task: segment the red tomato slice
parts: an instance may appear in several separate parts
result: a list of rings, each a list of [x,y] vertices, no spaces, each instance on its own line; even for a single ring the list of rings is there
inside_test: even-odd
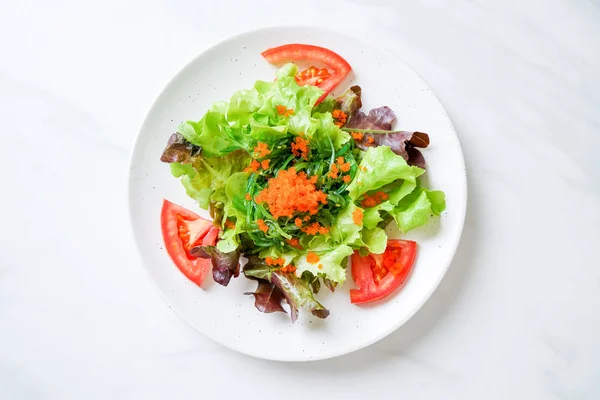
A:
[[[331,77],[331,75],[327,69],[320,69],[312,66],[307,69],[299,72],[295,77],[296,82],[301,86],[306,85],[320,86],[324,84],[325,81]]]
[[[219,230],[215,227],[211,221],[202,218],[193,212],[164,199],[161,215],[161,225],[163,237],[168,254],[176,265],[187,278],[198,285],[202,283],[205,277],[212,268],[211,260],[198,258],[191,256],[189,251],[194,247],[200,245],[213,245],[216,243]]]
[[[387,247],[384,253],[378,255],[370,254],[365,257],[360,256],[356,251],[352,256],[352,277],[359,288],[350,290],[351,302],[357,304],[370,302],[382,299],[390,294],[404,283],[412,268],[416,255],[416,242],[412,241],[398,240],[388,240]]]
[[[326,92],[318,99],[317,104],[323,100],[351,71],[351,66],[340,56],[334,52],[325,48],[313,45],[299,44],[289,44],[269,49],[261,53],[271,64],[280,64],[286,62],[292,62],[303,61],[311,63],[320,63],[325,65],[331,76],[323,82],[318,86]]]

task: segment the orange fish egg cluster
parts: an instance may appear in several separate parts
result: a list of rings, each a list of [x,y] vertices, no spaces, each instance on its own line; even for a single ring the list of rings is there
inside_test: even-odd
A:
[[[267,144],[262,142],[258,142],[256,147],[255,145],[254,150],[255,154],[256,152],[257,158],[263,158],[267,155],[271,153],[271,150],[268,149],[268,145]]]
[[[336,164],[332,164],[330,169],[329,176],[333,179],[339,178],[337,177],[341,170],[341,172],[349,172],[351,168],[351,167],[350,163],[346,162],[344,158],[340,156],[336,160]],[[350,181],[350,177],[346,178],[344,175],[344,182],[348,182]]]
[[[285,117],[289,117],[289,116],[294,114],[294,110],[292,109],[288,109],[286,106],[282,105],[277,105],[276,108],[278,114],[283,116]]]
[[[317,222],[313,222],[313,223],[301,229],[302,231],[303,232],[309,235],[313,235],[320,234],[324,235],[328,233],[329,233],[329,228],[322,226]]]
[[[287,217],[291,218],[295,213],[308,213],[311,215],[317,214],[319,208],[319,204],[327,204],[327,195],[321,191],[316,189],[315,184],[317,180],[317,176],[308,177],[304,172],[297,173],[295,167],[285,170],[281,170],[276,177],[268,180],[267,187],[260,192],[255,198],[256,203],[266,203],[269,211],[275,219],[282,217]]]
[[[336,126],[341,127],[346,123],[347,119],[347,114],[341,110],[334,110],[332,113],[332,117],[337,121],[335,122],[334,122]]]
[[[249,165],[244,171],[245,172],[252,172],[250,173],[258,172],[259,169],[261,165],[258,161],[253,159]]]
[[[270,266],[281,266],[283,267],[285,263],[285,260],[282,258],[265,257],[265,262]]]
[[[389,199],[389,195],[387,193],[380,191],[377,192],[371,195],[365,194],[360,204],[364,207],[373,207],[388,199]]]
[[[292,239],[287,239],[286,242],[291,246],[298,249],[302,249],[302,247],[299,243],[299,239],[297,238],[290,238]]]
[[[292,265],[288,265],[283,267],[282,266],[279,270],[282,272],[287,273],[292,273],[296,271],[296,267]]]
[[[259,230],[260,230],[266,233],[268,230],[269,229],[268,226],[263,219],[259,219],[258,218],[257,223]]]
[[[364,134],[360,132],[352,132],[351,134],[353,139],[360,141],[363,139]]]
[[[299,136],[297,136],[294,141],[294,142],[291,143],[292,152],[295,157],[300,157],[306,159],[308,156],[309,150],[308,141],[305,139]]]
[[[320,261],[320,257],[314,252],[309,252],[307,255],[307,262],[309,262],[311,264],[315,264]]]
[[[329,176],[333,179],[335,179],[338,177],[339,169],[337,165],[336,164],[332,164],[330,170]]]
[[[357,225],[361,225],[363,220],[364,215],[362,210],[359,208],[357,208],[353,213],[352,215],[354,223]]]

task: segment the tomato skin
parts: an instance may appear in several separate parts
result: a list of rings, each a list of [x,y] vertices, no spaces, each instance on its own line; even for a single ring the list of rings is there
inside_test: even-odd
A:
[[[350,290],[351,303],[360,304],[376,301],[384,298],[393,292],[404,283],[412,269],[416,255],[416,242],[412,241],[398,240],[388,240],[386,251],[381,255],[374,255],[370,254],[363,257],[356,251],[352,256],[352,277],[359,288]]]
[[[318,86],[326,92],[317,100],[316,104],[320,103],[350,72],[352,68],[343,58],[334,52],[325,48],[317,46],[304,44],[289,44],[271,48],[261,53],[271,64],[279,64],[291,61],[300,61],[317,62],[323,64],[333,71],[328,79]]]
[[[215,245],[219,231],[211,221],[202,218],[193,212],[164,199],[161,213],[161,227],[166,249],[170,257],[175,264],[184,275],[193,282],[200,286],[206,276],[212,270],[212,264],[210,259],[195,258],[188,253],[194,245]],[[192,243],[188,242],[191,238],[195,239]],[[183,236],[186,240],[182,240]],[[182,231],[187,231],[183,234]]]

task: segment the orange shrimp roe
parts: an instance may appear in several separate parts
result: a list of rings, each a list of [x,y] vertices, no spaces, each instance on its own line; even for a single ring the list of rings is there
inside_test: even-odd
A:
[[[270,164],[270,159],[266,159],[261,162],[261,167],[263,170],[267,170],[269,168]]]
[[[346,172],[350,171],[351,167],[350,163],[346,162],[340,166],[340,170],[344,172]]]
[[[308,213],[311,215],[317,214],[319,207],[319,203],[327,204],[327,195],[314,187],[318,176],[313,176],[309,179],[304,172],[296,173],[296,168],[292,167],[287,170],[281,170],[275,178],[270,178],[266,188],[261,191],[255,198],[256,203],[266,203],[269,211],[275,219],[284,216],[291,218],[296,213]]]
[[[361,132],[352,132],[351,134],[353,138],[354,139],[360,141],[363,139],[364,134]]]
[[[361,166],[360,168],[363,172],[367,172],[368,170],[369,169],[365,166]]]
[[[336,163],[339,165],[340,165],[344,164],[345,160],[344,157],[340,156],[336,159]]]
[[[263,219],[258,219],[257,222],[258,228],[262,231],[266,233],[268,230],[269,229],[268,226]]]
[[[347,114],[341,110],[335,110],[333,111],[332,112],[332,117],[337,120],[334,124],[339,127],[341,127],[346,123],[347,119]]]
[[[294,110],[292,109],[288,109],[286,106],[282,105],[277,105],[276,108],[277,112],[279,115],[283,115],[285,117],[289,117],[289,116],[294,114]]]
[[[291,143],[292,152],[294,156],[299,157],[306,159],[308,155],[309,151],[308,141],[301,137],[297,136],[294,141],[294,142]]]
[[[295,218],[295,221],[294,222],[297,227],[301,227],[302,225],[302,219],[300,218]]]
[[[245,172],[257,172],[260,167],[261,164],[256,160],[253,159],[249,165],[244,171]]]
[[[291,246],[298,249],[302,249],[302,247],[299,242],[299,239],[297,238],[290,238],[292,239],[287,239],[286,242]]]
[[[255,145],[254,150],[254,151],[257,155],[257,158],[263,158],[267,155],[271,153],[271,152],[268,148],[267,144],[262,142],[258,142],[256,147]]]
[[[389,195],[383,191],[379,191],[371,195],[365,194],[360,204],[364,207],[371,207],[375,206],[388,199],[389,199]]]
[[[282,258],[274,258],[269,256],[265,258],[265,262],[270,266],[275,266],[277,265],[283,267],[285,263],[285,260]]]
[[[370,136],[365,139],[365,144],[368,146],[374,143],[374,141],[373,137],[370,137]]]
[[[345,183],[349,183],[351,181],[351,177],[349,175],[345,175],[344,177],[343,175],[343,182]]]
[[[248,193],[246,193],[245,198],[245,200],[250,201],[252,200],[252,196]]]
[[[336,179],[338,177],[339,169],[337,165],[332,163],[329,175],[332,179]]]
[[[281,272],[288,273],[292,273],[296,271],[296,267],[292,265],[286,265],[288,266],[281,267],[280,270]]]
[[[315,264],[320,261],[320,257],[314,252],[308,252],[306,260],[311,264]]]
[[[235,228],[235,224],[232,220],[228,219],[225,222],[225,227],[229,229],[233,229]]]
[[[323,269],[323,265],[321,264],[319,264],[318,267],[318,269]]]
[[[357,225],[361,225],[363,220],[364,215],[362,210],[359,208],[357,208],[353,213],[352,215],[354,223]]]
[[[329,233],[329,228],[322,226],[317,222],[313,222],[313,223],[303,228],[302,229],[303,232],[309,235],[313,235],[320,234],[324,235],[328,233]]]

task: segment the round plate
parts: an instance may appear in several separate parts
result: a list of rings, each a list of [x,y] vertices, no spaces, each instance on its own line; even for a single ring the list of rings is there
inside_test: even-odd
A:
[[[182,318],[200,332],[217,342],[237,351],[260,358],[287,361],[315,360],[338,356],[360,349],[388,335],[407,321],[428,299],[446,272],[460,239],[466,211],[466,174],[459,141],[447,114],[437,98],[419,76],[398,58],[385,50],[337,32],[315,27],[279,27],[254,31],[231,38],[207,50],[193,60],[171,80],[153,105],[136,140],[131,159],[129,186],[129,202],[132,228],[146,269],[165,300]],[[363,90],[363,110],[385,105],[391,107],[397,115],[396,129],[428,131],[432,145],[423,151],[428,167],[426,177],[429,187],[445,191],[447,198],[447,211],[429,225],[415,230],[404,237],[418,241],[419,249],[413,272],[402,289],[385,301],[367,306],[353,306],[349,300],[349,289],[354,285],[351,278],[333,294],[324,288],[316,297],[332,312],[326,320],[320,320],[303,311],[294,325],[285,313],[263,314],[254,309],[254,297],[242,294],[255,289],[256,283],[239,276],[226,287],[210,282],[203,290],[186,279],[175,266],[164,249],[159,217],[163,198],[207,216],[186,194],[180,182],[171,176],[169,167],[158,160],[171,133],[175,132],[180,122],[190,119],[198,121],[213,102],[227,99],[237,90],[251,88],[256,80],[273,80],[276,69],[259,55],[264,49],[288,43],[307,43],[329,48],[344,57],[353,68],[353,74],[343,82],[334,94],[338,94],[353,84],[359,84]]]

